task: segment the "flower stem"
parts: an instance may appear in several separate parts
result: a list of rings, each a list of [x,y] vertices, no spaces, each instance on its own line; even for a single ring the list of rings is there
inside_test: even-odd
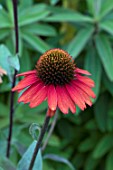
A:
[[[50,120],[50,116],[47,115],[44,122],[43,127],[42,127],[40,135],[35,148],[33,155],[31,160],[30,165],[28,170],[32,170],[33,166],[34,166],[35,160],[41,145],[43,138],[48,126]]]
[[[51,136],[56,124],[58,117],[58,110],[54,116],[54,120],[52,122],[50,129],[48,133],[48,135],[41,149],[43,151],[44,151],[46,147]]]
[[[12,137],[13,121],[14,105],[14,92],[11,91],[10,104],[10,119],[9,132],[7,142],[7,150],[6,155],[9,159],[10,153],[11,141]],[[19,51],[19,49],[18,36],[19,36],[18,31],[18,20],[17,5],[17,0],[12,0],[13,6],[14,19],[15,33],[15,49],[16,55]],[[17,71],[16,69],[13,76],[12,87],[13,88],[15,86],[16,78]]]

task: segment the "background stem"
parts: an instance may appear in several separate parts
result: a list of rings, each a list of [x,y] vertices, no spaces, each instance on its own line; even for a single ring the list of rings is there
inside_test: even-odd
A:
[[[33,154],[32,158],[30,163],[29,170],[32,170],[33,166],[34,166],[35,160],[41,145],[43,138],[48,126],[50,120],[50,116],[46,116],[43,126],[41,130],[41,132],[38,140]]]
[[[9,159],[10,154],[11,140],[12,136],[13,122],[14,105],[14,92],[11,91],[10,104],[10,117],[9,132],[7,142],[7,150],[6,155]],[[17,54],[19,51],[19,47],[18,38],[19,34],[18,33],[18,20],[17,5],[17,0],[12,0],[13,6],[14,19],[15,35],[15,53]],[[17,71],[16,69],[13,76],[12,87],[13,88],[15,86],[16,78]]]

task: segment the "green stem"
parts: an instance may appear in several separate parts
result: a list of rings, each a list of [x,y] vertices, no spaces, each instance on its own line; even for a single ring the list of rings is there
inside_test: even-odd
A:
[[[42,141],[46,131],[51,117],[50,116],[46,116],[43,126],[41,130],[41,132],[38,140],[36,146],[31,160],[30,165],[28,170],[32,170],[33,167],[36,159],[36,157],[40,148]]]

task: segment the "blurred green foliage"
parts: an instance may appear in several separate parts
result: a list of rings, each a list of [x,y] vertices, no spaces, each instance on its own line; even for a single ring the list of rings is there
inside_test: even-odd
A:
[[[69,52],[75,60],[78,67],[86,69],[92,73],[91,77],[95,82],[95,86],[94,90],[97,96],[96,100],[93,101],[94,103],[93,107],[89,108],[89,107],[82,113],[79,109],[76,115],[72,115],[70,112],[67,116],[59,112],[59,117],[53,134],[50,139],[46,150],[42,153],[43,163],[43,170],[56,170],[65,169],[63,170],[73,169],[73,165],[78,170],[113,170],[113,0],[42,0],[19,0],[18,6],[19,32],[19,48],[20,72],[21,72],[33,69],[38,59],[42,53],[51,48],[61,48]],[[31,135],[29,133],[29,128],[32,123],[37,123],[40,127],[43,123],[47,107],[47,102],[42,103],[38,108],[30,109],[27,105],[17,104],[17,93],[15,96],[15,106],[14,123],[11,156],[10,160],[5,159],[7,135],[9,120],[9,105],[11,85],[11,78],[15,68],[19,68],[18,57],[14,60],[13,56],[15,55],[15,39],[13,19],[12,0],[0,0],[0,66],[7,70],[8,74],[8,77],[4,76],[2,85],[0,83],[0,163],[1,169],[15,170],[19,161],[27,148],[29,147],[33,140]],[[31,153],[28,149],[27,153]],[[3,62],[3,58],[6,60]]]

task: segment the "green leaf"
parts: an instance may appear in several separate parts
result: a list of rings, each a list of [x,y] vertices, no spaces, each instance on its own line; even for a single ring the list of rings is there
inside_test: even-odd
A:
[[[113,142],[112,138],[113,140],[113,135],[112,134],[108,134],[106,135],[101,139],[100,140],[97,145],[93,153],[93,157],[95,158],[99,158],[103,157],[106,153],[110,151],[110,150],[113,146]]]
[[[12,77],[11,74],[12,76],[12,67],[18,70],[19,70],[20,67],[18,57],[17,56],[13,56],[10,52],[8,48],[4,45],[0,45],[0,66],[4,69],[6,70],[7,74],[11,81]]]
[[[6,78],[5,80],[4,78],[4,84],[3,82],[0,86],[0,93],[6,92],[10,91],[12,86],[11,82],[7,82]]]
[[[6,140],[2,139],[0,141],[0,149],[1,147],[0,152],[0,156],[1,154],[3,159],[3,155],[5,157],[6,150],[7,148],[7,144]],[[4,137],[4,134],[3,135]],[[3,160],[2,159],[2,161],[3,161]],[[0,165],[1,165],[1,164],[0,163]]]
[[[85,16],[77,12],[72,12],[66,13],[68,12],[65,13],[55,14],[51,16],[45,18],[44,21],[53,22],[87,22],[92,23],[92,18],[91,18],[87,16]]]
[[[9,59],[10,66],[11,66],[17,70],[18,72],[20,69],[19,59],[18,55],[14,55],[16,56],[11,56]]]
[[[21,143],[22,141],[17,140],[19,139],[14,139],[16,140],[13,142],[13,144],[17,151],[20,155],[21,156],[25,153],[26,149],[25,145]],[[21,136],[21,135],[20,134],[20,136]]]
[[[93,155],[91,154],[87,156],[85,163],[85,169],[83,170],[96,170],[98,168],[96,168],[99,163],[99,159],[95,159],[91,156]]]
[[[94,119],[92,119],[86,123],[85,128],[88,130],[93,131],[97,130],[97,125]]]
[[[109,33],[109,34],[113,35],[113,21],[103,21],[105,22],[100,23],[99,27]]]
[[[0,28],[10,28],[12,25],[7,13],[6,13],[4,9],[2,9],[4,8],[0,9],[0,21],[2,21],[0,24]]]
[[[95,51],[94,47],[89,47],[85,60],[85,69],[89,71],[92,75],[90,77],[94,80],[95,84],[95,85],[94,89],[93,89],[96,95],[96,99],[94,99],[94,102],[97,98],[99,93],[101,78],[102,69],[101,68],[101,63],[99,58],[96,52]]]
[[[113,118],[112,118],[109,116],[107,124],[107,128],[109,132],[112,132],[113,130]],[[112,111],[113,113],[113,110]]]
[[[60,7],[62,6],[47,6],[47,8],[51,13],[51,15],[57,14],[61,13],[60,14],[72,13],[71,14],[75,13],[75,11],[71,9],[63,7],[64,6]]]
[[[63,163],[67,165],[71,170],[75,170],[74,166],[66,159],[57,155],[53,154],[46,154],[46,156],[45,154],[43,158],[45,159],[49,159],[54,161]]]
[[[87,0],[87,2],[88,10],[89,10],[91,14],[93,14],[94,17],[98,16],[99,13],[101,8],[102,0]]]
[[[108,79],[106,75],[104,75],[103,78],[104,85],[105,85],[107,89],[111,94],[113,97],[113,82]]]
[[[81,142],[79,146],[79,151],[81,152],[85,152],[89,151],[93,149],[98,140],[98,138],[94,136],[90,137]]]
[[[27,25],[33,23],[37,21],[39,21],[46,17],[51,12],[47,11],[47,10],[45,5],[43,4],[40,4],[26,8],[23,9],[25,10],[22,10],[19,14],[19,26],[22,26]]]
[[[94,1],[92,0],[86,0],[88,8],[88,11],[92,14],[94,14]]]
[[[23,8],[30,6],[33,4],[32,0],[26,0],[18,2],[20,3],[20,7]]]
[[[111,150],[111,151],[108,155],[106,161],[106,170],[112,170],[113,168],[113,150]]]
[[[12,1],[6,1],[6,3],[8,11],[8,15],[13,26],[14,21],[13,10],[13,5]]]
[[[54,5],[58,3],[60,1],[58,0],[50,0],[51,5]]]
[[[0,166],[5,170],[16,170],[16,168],[11,162],[11,161],[4,157],[0,157]]]
[[[9,123],[9,119],[7,118],[2,118],[0,121],[0,129],[2,129],[8,126]]]
[[[11,57],[11,53],[10,52],[5,45],[0,45],[0,66],[7,71],[7,74],[11,80],[11,69],[9,63],[9,57]],[[5,61],[5,62],[4,63],[4,61]]]
[[[102,18],[106,15],[112,10],[113,10],[113,1],[111,0],[102,0],[102,3],[100,13],[100,18]]]
[[[101,60],[104,68],[108,77],[112,82],[113,80],[113,51],[111,45],[107,36],[103,35],[98,35],[97,37],[96,35],[95,41],[96,47]]]
[[[20,57],[20,64],[21,68],[20,66],[20,72],[24,72],[31,69],[32,67],[32,65],[30,55],[27,49],[25,47],[23,50],[22,57]],[[26,66],[25,68],[25,64],[26,62]]]
[[[81,52],[88,41],[93,33],[94,29],[92,26],[90,27],[88,27],[80,30],[74,38],[70,43],[68,47],[67,46],[67,50],[72,57],[73,55],[73,58],[77,58],[77,57],[79,54]]]
[[[43,53],[48,50],[50,49],[49,45],[48,45],[42,40],[38,37],[37,37],[30,33],[24,32],[22,34],[23,39],[26,41],[33,47],[38,51],[42,53]]]
[[[52,134],[52,137],[51,135],[49,142],[48,140],[48,144],[51,146],[55,146],[53,147],[57,146],[55,147],[60,147],[60,141],[58,137],[58,136]],[[45,140],[47,136],[45,135],[46,136],[45,138]]]
[[[1,40],[7,37],[10,33],[9,29],[7,29],[3,28],[5,29],[0,29],[0,40]]]
[[[0,102],[0,109],[1,107],[0,116],[3,117],[7,117],[8,115],[8,110],[9,110],[7,105],[3,104],[5,103]]]
[[[37,35],[46,36],[56,36],[57,35],[56,31],[52,26],[45,24],[34,24],[26,26],[20,30],[22,30],[22,32],[29,32]]]
[[[105,132],[107,128],[108,113],[109,101],[109,96],[106,94],[106,97],[104,96],[105,94],[104,94],[102,95],[101,95],[97,101],[94,106],[94,112],[96,121],[99,129],[103,132]]]
[[[20,161],[19,162],[17,166],[17,170],[28,170],[28,166],[29,167],[32,156],[37,142],[35,141],[34,141],[27,150],[24,154]],[[42,159],[41,152],[39,149],[39,151],[34,164],[33,170],[37,170],[37,166],[38,168],[38,170],[42,170]]]

